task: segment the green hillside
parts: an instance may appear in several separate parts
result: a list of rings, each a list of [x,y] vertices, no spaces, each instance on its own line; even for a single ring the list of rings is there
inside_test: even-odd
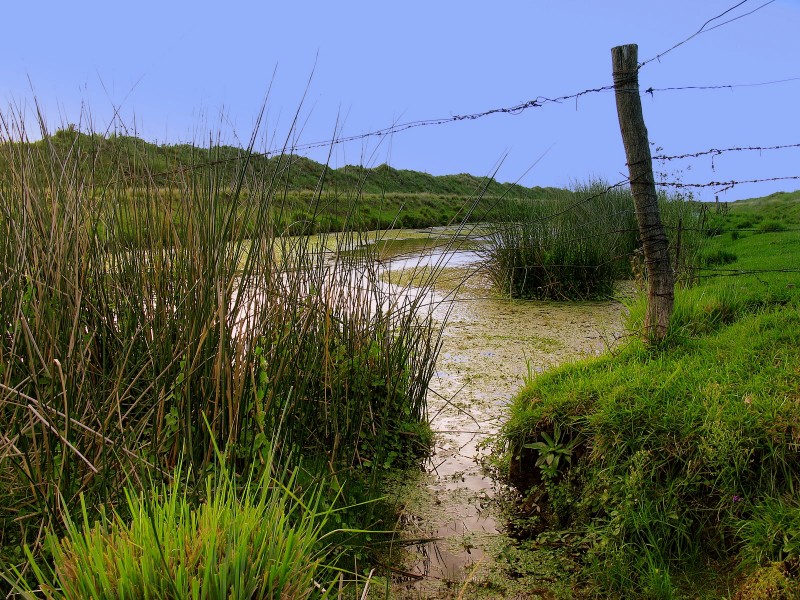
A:
[[[530,188],[467,174],[436,176],[421,172],[395,169],[385,164],[374,167],[348,165],[335,170],[305,157],[289,154],[265,155],[226,145],[210,145],[204,148],[187,144],[157,145],[132,136],[85,134],[68,127],[35,142],[7,142],[0,147],[0,185],[16,188],[21,183],[20,166],[25,165],[24,176],[29,181],[53,181],[53,173],[41,171],[45,164],[49,170],[56,164],[61,176],[92,183],[92,194],[102,194],[102,203],[120,208],[119,219],[134,222],[133,214],[144,210],[144,198],[148,199],[148,210],[182,212],[182,201],[202,183],[221,206],[234,200],[240,210],[252,214],[265,207],[271,214],[276,231],[292,234],[315,233],[361,229],[416,228],[488,220],[507,199],[564,197],[564,190],[538,187]],[[176,224],[186,221],[179,213]]]
[[[26,147],[40,147],[46,145],[60,153],[80,152],[93,158],[93,167],[98,177],[109,178],[123,174],[129,178],[144,177],[156,182],[166,182],[189,169],[213,167],[230,177],[240,174],[243,168],[262,177],[274,178],[276,182],[292,191],[315,190],[324,178],[326,188],[339,191],[357,190],[365,194],[402,193],[407,194],[425,193],[471,197],[481,193],[490,196],[523,197],[546,194],[557,191],[553,188],[528,188],[512,183],[499,183],[489,178],[465,174],[437,176],[422,172],[396,169],[384,164],[374,167],[350,165],[335,169],[298,155],[281,153],[275,154],[250,153],[244,149],[227,145],[196,146],[191,144],[157,145],[133,136],[85,134],[72,129],[61,129],[43,140],[31,143],[19,144],[18,153]]]

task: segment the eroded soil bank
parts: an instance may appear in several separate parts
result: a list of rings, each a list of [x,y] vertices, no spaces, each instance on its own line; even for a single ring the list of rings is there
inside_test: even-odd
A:
[[[563,362],[601,352],[621,335],[624,307],[618,301],[558,303],[505,300],[491,297],[487,281],[472,276],[452,301],[441,304],[437,310],[443,314],[450,309],[436,374],[431,383],[428,399],[432,427],[437,434],[436,447],[424,474],[410,475],[395,490],[401,510],[401,540],[434,540],[406,544],[395,566],[408,576],[397,575],[392,586],[391,598],[440,598],[479,597],[481,589],[496,588],[490,580],[503,577],[493,566],[493,559],[510,541],[502,534],[494,496],[497,487],[481,467],[481,442],[497,431],[507,412],[506,405],[520,387],[525,377]],[[440,278],[463,279],[464,269],[446,269]]]

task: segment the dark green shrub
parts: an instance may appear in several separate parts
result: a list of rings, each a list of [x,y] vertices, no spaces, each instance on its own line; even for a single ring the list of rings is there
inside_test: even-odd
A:
[[[786,231],[786,226],[782,222],[774,220],[765,220],[759,224],[758,229],[761,233],[775,232]]]
[[[638,230],[632,198],[628,189],[608,185],[601,181],[593,181],[555,199],[512,200],[501,204],[492,214],[497,221],[490,232],[483,253],[485,267],[495,287],[503,293],[515,298],[549,299],[562,300],[607,297],[612,295],[616,280],[631,276],[630,259],[639,247]],[[689,283],[693,281],[698,251],[703,234],[699,225],[701,216],[700,205],[674,197],[661,196],[660,203],[662,216],[670,241],[671,261],[679,281]]]
[[[735,262],[737,259],[737,255],[730,251],[723,249],[716,249],[716,250],[700,254],[699,259],[699,264],[706,267],[726,265]]]
[[[502,205],[502,221],[497,223],[489,235],[483,253],[487,270],[496,288],[514,298],[553,299],[559,300],[601,297],[612,294],[615,281],[625,268],[626,256],[635,243],[635,220],[630,196],[618,188],[610,189],[601,182],[596,182],[556,199],[510,201]]]

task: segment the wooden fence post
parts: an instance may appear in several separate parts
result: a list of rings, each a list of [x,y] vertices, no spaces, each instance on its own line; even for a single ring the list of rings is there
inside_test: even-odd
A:
[[[680,278],[682,267],[681,258],[682,224],[682,217],[680,217],[678,223],[677,230],[675,236],[674,254],[675,254],[673,273],[673,277],[676,279]]]
[[[638,45],[632,44],[612,48],[613,76],[619,123],[629,170],[630,183],[644,255],[648,286],[647,306],[643,332],[647,342],[656,342],[663,340],[666,335],[674,302],[674,277],[669,258],[668,240],[661,221],[655,186],[649,142],[642,111],[638,79]]]

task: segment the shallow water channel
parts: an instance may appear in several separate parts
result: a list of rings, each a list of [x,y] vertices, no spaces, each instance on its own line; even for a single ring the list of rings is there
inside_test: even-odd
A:
[[[436,438],[435,448],[422,474],[410,474],[393,489],[400,511],[397,561],[391,598],[456,598],[466,582],[479,582],[491,572],[493,551],[506,543],[493,500],[497,487],[481,466],[481,443],[497,431],[507,414],[506,406],[527,377],[566,361],[601,352],[620,335],[623,307],[618,301],[559,303],[508,300],[495,297],[478,267],[478,255],[467,246],[448,252],[420,250],[418,241],[396,242],[402,250],[388,266],[390,280],[402,279],[404,270],[438,266],[434,290],[434,316],[446,321],[437,369],[428,393],[428,412]]]

